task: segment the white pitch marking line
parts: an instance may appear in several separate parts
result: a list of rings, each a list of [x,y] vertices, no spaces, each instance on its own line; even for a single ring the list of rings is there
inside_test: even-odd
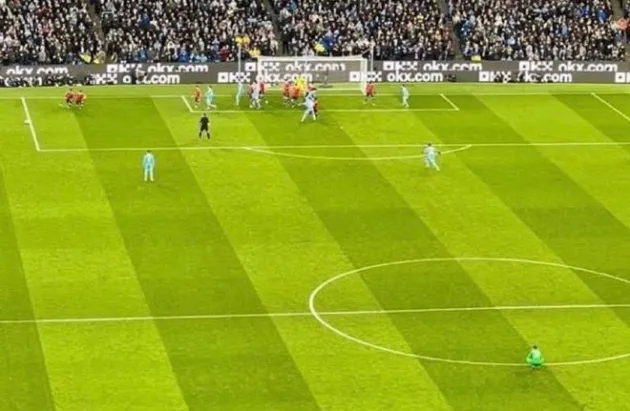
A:
[[[298,158],[311,159],[330,160],[353,161],[381,161],[394,160],[413,159],[422,158],[424,154],[419,154],[403,156],[374,157],[339,157],[329,156],[309,155],[290,153],[285,153],[276,151],[251,148],[246,149],[253,152],[272,155],[284,157]]]
[[[113,323],[161,321],[202,320],[231,319],[275,318],[298,317],[312,317],[312,312],[287,312],[231,314],[190,315],[172,316],[148,316],[114,317],[70,318],[21,320],[0,320],[0,324],[68,324],[91,323]],[[622,308],[630,308],[630,304],[578,304],[574,305],[536,305],[520,306],[454,307],[434,308],[378,310],[365,310],[329,311],[317,312],[322,316],[351,316],[403,314],[441,313],[460,312],[520,311],[549,310],[609,309]]]
[[[37,135],[26,99],[25,97],[21,97],[21,101],[26,119],[28,124],[32,140],[36,151],[40,152],[42,151],[40,145]]]
[[[147,147],[155,151],[202,151],[225,150],[240,150],[247,151],[293,149],[297,150],[320,149],[379,148],[420,148],[425,146],[425,144],[371,144],[345,145],[342,144],[338,145],[279,145],[275,146],[271,145],[267,146],[192,146],[170,147]],[[435,144],[439,147],[460,147],[454,151],[464,150],[470,148],[477,147],[496,148],[505,147],[575,147],[608,146],[623,146],[630,145],[630,142],[601,141],[599,142],[543,142],[521,143],[457,143]],[[44,153],[67,153],[92,151],[97,152],[123,152],[144,151],[148,148],[130,147],[114,147],[110,148],[99,148],[95,149],[85,148],[49,148],[38,150]]]
[[[455,111],[460,111],[460,108],[449,98],[444,94],[443,93],[439,93],[440,97],[446,101]]]
[[[180,96],[182,100],[186,106],[188,108],[189,112],[193,113],[195,112],[186,97],[182,95],[183,96]]]
[[[321,109],[322,113],[336,112],[343,113],[395,113],[418,112],[455,112],[460,110],[458,109],[436,108],[396,108],[388,109],[366,108],[364,109]],[[292,112],[300,114],[298,111],[290,111],[286,109],[264,109],[260,110],[213,110],[212,114],[235,114],[239,113],[244,114],[257,113],[255,114],[264,113],[273,113],[277,112],[292,113]],[[201,110],[193,110],[190,107],[191,113],[201,114],[206,111]]]
[[[576,96],[577,95],[588,95],[594,93],[589,91],[559,91],[551,90],[547,92],[476,92],[472,91],[468,92],[460,91],[447,92],[452,96],[494,96],[498,97],[539,96],[568,95]],[[147,98],[164,99],[179,99],[182,95],[139,95],[128,94],[124,95],[99,95],[91,97],[91,99],[135,99]],[[361,92],[353,93],[340,93],[333,91],[328,92],[324,89],[320,89],[318,92],[328,96],[349,97],[361,97]],[[32,100],[59,100],[60,97],[50,96],[29,96],[28,98]],[[603,90],[597,92],[598,95],[617,94],[626,94],[626,92],[621,92],[618,90]],[[420,92],[411,94],[415,96],[434,96],[439,93]],[[0,100],[19,100],[20,96],[0,96]],[[388,96],[399,96],[399,93],[379,93],[379,95]],[[216,94],[216,97],[233,97],[228,94]],[[276,91],[272,90],[270,94],[280,95],[280,91]]]
[[[309,155],[290,153],[285,153],[277,151],[261,149],[249,147],[245,150],[261,153],[278,156],[297,158],[329,160],[354,161],[382,161],[399,160],[423,158],[424,154],[422,153],[411,155],[392,156],[380,157],[339,157],[331,156]],[[440,154],[448,154],[472,148],[468,145],[456,149],[444,151]]]
[[[518,258],[496,257],[436,257],[434,258],[426,258],[388,262],[359,268],[335,275],[319,285],[309,294],[308,301],[309,310],[315,319],[324,327],[341,337],[363,346],[388,353],[406,357],[453,364],[492,366],[524,367],[522,363],[495,362],[460,360],[433,356],[398,350],[370,342],[354,336],[334,326],[325,319],[316,308],[316,300],[321,291],[333,283],[345,277],[378,268],[411,264],[438,262],[495,262],[518,263],[554,267],[590,274],[624,283],[630,285],[630,279],[615,276],[611,274],[566,264]],[[601,363],[630,357],[630,353],[625,353],[620,355],[584,360],[548,363],[551,366],[565,366]],[[619,306],[606,305],[610,308],[623,308]],[[570,306],[555,305],[554,307],[568,307]],[[591,306],[601,306],[606,304],[594,304]]]
[[[469,144],[462,147],[444,151],[441,152],[441,154],[449,154],[457,152],[466,150],[473,147],[474,146]]]
[[[591,93],[591,95],[622,117],[627,121],[630,122],[630,117],[625,114],[610,103],[606,100],[601,97],[596,93]]]

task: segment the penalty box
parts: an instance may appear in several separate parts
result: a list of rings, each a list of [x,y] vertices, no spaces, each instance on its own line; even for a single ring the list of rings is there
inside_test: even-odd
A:
[[[46,101],[55,106],[64,104],[60,97],[46,96],[34,96],[32,97],[15,97],[10,99],[20,101],[22,105],[26,133],[30,135],[34,149],[39,152],[57,153],[88,152],[92,151],[111,152],[138,151],[145,150],[145,148],[135,147],[105,147],[91,148],[85,147],[85,141],[77,138],[76,144],[69,140],[55,144],[51,147],[42,136],[53,132],[59,135],[59,130],[46,129],[48,122],[40,118],[37,112],[33,112],[32,102]],[[390,95],[389,107],[363,107],[361,94],[341,94],[325,93],[329,97],[347,97],[359,102],[360,108],[331,108],[321,111],[325,112],[372,113],[437,112],[456,112],[460,111],[459,107],[443,94],[425,95],[419,95],[418,98],[427,97],[438,99],[443,107],[430,107],[414,108],[392,107],[396,102],[394,95]],[[188,112],[196,115],[206,110],[194,109],[189,97],[182,95],[159,95],[141,96],[125,95],[119,96],[113,95],[90,97],[87,102],[89,110],[89,101],[100,100],[113,101],[123,99],[141,99],[178,100]],[[265,107],[260,110],[251,110],[246,107],[242,109],[210,110],[212,114],[262,113],[267,112],[285,112],[289,114],[296,114],[296,112],[281,108],[275,108]],[[191,147],[174,145],[163,147],[152,147],[157,150],[210,150],[223,149],[220,147]],[[273,92],[274,98],[280,98],[279,93]],[[229,97],[224,94],[219,97]],[[44,125],[40,125],[40,121],[44,122]],[[237,146],[232,149],[239,149]]]

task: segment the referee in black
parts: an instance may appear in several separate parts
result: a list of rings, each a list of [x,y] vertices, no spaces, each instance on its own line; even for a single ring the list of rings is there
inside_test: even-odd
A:
[[[210,123],[210,121],[206,113],[203,113],[199,121],[199,131],[198,138],[200,138],[201,139],[204,132],[206,136],[209,141],[211,138],[209,127]]]

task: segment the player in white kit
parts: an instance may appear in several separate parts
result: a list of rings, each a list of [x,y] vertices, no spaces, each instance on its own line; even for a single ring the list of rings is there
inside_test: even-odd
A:
[[[317,117],[315,111],[315,102],[314,98],[310,97],[306,98],[305,102],[302,104],[305,106],[305,110],[303,114],[301,122],[304,122],[309,115],[311,115],[313,119],[313,120],[317,120]]]
[[[254,82],[252,85],[252,89],[250,107],[253,108],[259,109],[261,108],[260,101],[260,95],[261,91],[260,86],[258,82]]]
[[[433,143],[428,143],[425,147],[424,151],[425,167],[428,168],[433,168],[438,171],[440,170],[437,160],[437,156],[441,153],[431,144]]]

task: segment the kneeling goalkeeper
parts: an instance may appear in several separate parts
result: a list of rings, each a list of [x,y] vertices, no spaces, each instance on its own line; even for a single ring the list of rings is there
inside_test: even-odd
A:
[[[544,363],[544,358],[539,348],[535,345],[534,345],[528,355],[526,360],[528,365],[533,369],[538,369],[542,367]]]

